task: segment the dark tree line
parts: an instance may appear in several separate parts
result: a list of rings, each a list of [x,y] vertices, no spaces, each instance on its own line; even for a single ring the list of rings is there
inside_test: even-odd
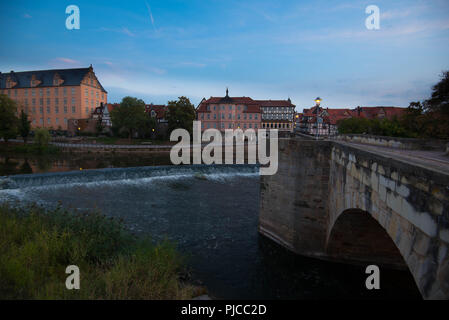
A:
[[[449,71],[444,71],[441,76],[441,80],[432,87],[432,93],[430,98],[424,101],[411,102],[404,115],[399,118],[387,119],[371,119],[353,118],[344,120],[339,123],[339,133],[363,133],[377,135],[402,137],[423,138],[449,139]]]

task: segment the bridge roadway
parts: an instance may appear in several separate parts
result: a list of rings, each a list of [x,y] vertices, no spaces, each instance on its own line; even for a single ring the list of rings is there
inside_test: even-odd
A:
[[[346,145],[366,151],[381,154],[387,157],[396,159],[407,163],[413,165],[435,170],[444,173],[449,174],[449,156],[443,151],[410,150],[378,146],[352,142],[336,141],[341,144]]]

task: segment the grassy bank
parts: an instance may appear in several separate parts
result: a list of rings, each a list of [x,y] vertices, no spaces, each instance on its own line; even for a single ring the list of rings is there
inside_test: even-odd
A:
[[[172,244],[166,243],[155,245],[146,240],[137,240],[123,226],[121,222],[106,217],[98,213],[73,213],[58,209],[47,211],[39,207],[34,206],[23,209],[16,209],[6,205],[0,205],[0,299],[188,299],[203,293],[203,289],[195,287],[180,280],[183,262]],[[65,286],[66,277],[65,270],[68,265],[77,265],[80,270],[80,290],[68,290]]]

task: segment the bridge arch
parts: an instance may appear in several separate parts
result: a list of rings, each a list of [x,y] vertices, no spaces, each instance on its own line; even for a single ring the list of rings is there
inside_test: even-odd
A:
[[[394,242],[387,230],[369,213],[360,209],[354,208],[342,211],[328,232],[326,243],[326,251],[327,255],[335,260],[339,260],[343,262],[358,263],[362,264],[373,263],[382,266],[404,270],[409,268],[401,252]]]
[[[384,258],[390,253],[389,258],[394,265],[401,255],[403,261],[410,271],[422,296],[427,299],[449,299],[449,174],[432,168],[423,167],[402,159],[397,159],[367,150],[360,146],[349,145],[334,141],[314,141],[298,139],[279,140],[279,170],[275,176],[261,176],[261,203],[259,221],[259,231],[282,245],[299,254],[319,258],[341,260],[347,257],[354,258],[356,254],[350,254],[347,248],[341,248],[337,255],[339,236],[341,245],[348,241],[349,234],[345,234],[343,226],[358,221],[369,230],[358,236],[352,235],[352,243],[360,242],[357,238],[364,236],[376,244],[382,241],[383,245],[373,252]],[[392,254],[396,249],[400,254]],[[359,260],[367,259],[359,256]]]

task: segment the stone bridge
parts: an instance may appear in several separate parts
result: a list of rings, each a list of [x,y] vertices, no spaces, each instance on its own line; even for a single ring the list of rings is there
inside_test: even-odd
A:
[[[406,156],[396,151],[337,141],[317,141],[296,138],[279,141],[279,169],[277,175],[261,177],[261,205],[259,225],[260,232],[296,253],[317,258],[342,262],[366,264],[372,263],[382,266],[409,269],[423,297],[427,299],[449,299],[449,161],[445,164],[443,159],[426,159],[419,153]]]

